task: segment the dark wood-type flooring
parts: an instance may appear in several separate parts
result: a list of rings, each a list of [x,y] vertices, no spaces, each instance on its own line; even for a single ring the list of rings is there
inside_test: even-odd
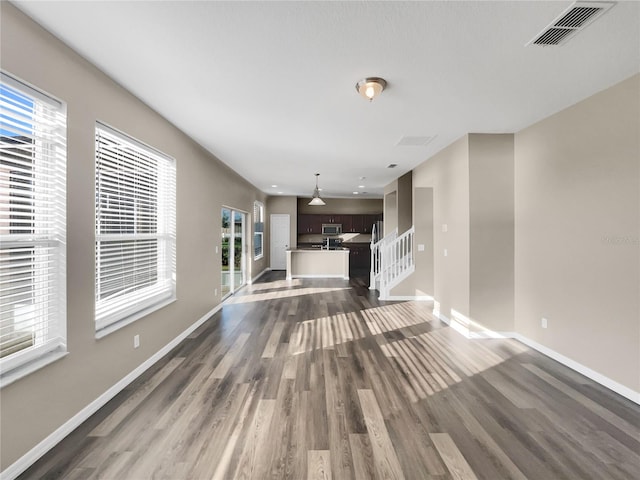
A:
[[[428,303],[410,302],[380,303],[360,280],[298,280],[286,282],[281,271],[264,275],[261,281],[240,291],[225,307],[28,470],[21,478],[110,479],[403,479],[637,479],[640,471],[640,407],[514,340],[468,340],[434,318]]]

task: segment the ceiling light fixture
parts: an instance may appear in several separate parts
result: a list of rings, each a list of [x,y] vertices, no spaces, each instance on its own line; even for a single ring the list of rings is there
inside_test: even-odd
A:
[[[375,97],[379,96],[386,87],[387,83],[384,79],[377,77],[367,77],[357,82],[356,86],[356,90],[367,100],[372,101]]]
[[[325,205],[325,203],[320,197],[320,195],[318,185],[318,178],[320,174],[316,172],[315,177],[316,175],[316,185],[314,191],[312,200],[308,203],[308,205],[313,206],[321,206]]]

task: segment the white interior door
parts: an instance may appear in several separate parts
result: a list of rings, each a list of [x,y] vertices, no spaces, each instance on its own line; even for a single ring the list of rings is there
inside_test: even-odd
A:
[[[270,217],[270,268],[273,270],[286,270],[286,251],[289,247],[290,231],[290,216],[287,214],[272,214]]]

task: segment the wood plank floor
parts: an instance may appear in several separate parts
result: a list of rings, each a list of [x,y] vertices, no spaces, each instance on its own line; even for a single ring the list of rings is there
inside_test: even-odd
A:
[[[29,469],[19,478],[112,479],[487,479],[637,479],[640,471],[640,407],[514,340],[467,340],[432,316],[427,302],[380,303],[360,280],[285,280],[281,272],[273,272],[229,301],[224,308]]]

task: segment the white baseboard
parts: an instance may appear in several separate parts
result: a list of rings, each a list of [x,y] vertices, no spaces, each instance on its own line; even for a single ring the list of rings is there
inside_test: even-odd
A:
[[[640,392],[637,392],[583,365],[578,362],[530,339],[518,333],[513,332],[511,337],[547,356],[572,369],[637,404],[640,404]]]
[[[386,301],[433,301],[433,296],[407,296],[393,295],[389,295],[384,298],[380,297],[379,300]]]
[[[39,459],[114,397],[176,346],[223,307],[223,301],[207,313],[123,378],[76,414],[25,454],[19,459],[0,473],[0,480],[12,480],[25,471]]]
[[[438,312],[434,309],[433,311],[433,315],[441,321],[447,325],[450,325],[451,323],[450,319],[442,313]]]
[[[260,278],[261,276],[270,271],[271,271],[271,268],[267,267],[261,272],[248,282],[249,285],[251,285],[256,282],[256,280]]]
[[[349,276],[338,275],[334,275],[312,274],[301,274],[299,275],[292,275],[287,277],[288,280],[296,278],[311,278],[315,279],[328,278],[337,278],[347,280],[349,280]]]
[[[478,332],[472,332],[466,327],[455,321],[451,323],[443,318],[439,314],[439,318],[447,323],[456,331],[469,339],[510,338],[517,340],[535,350],[570,368],[575,371],[600,384],[612,391],[628,399],[637,404],[640,404],[640,392],[637,392],[571,359],[516,332],[498,332],[487,329],[483,329]]]

